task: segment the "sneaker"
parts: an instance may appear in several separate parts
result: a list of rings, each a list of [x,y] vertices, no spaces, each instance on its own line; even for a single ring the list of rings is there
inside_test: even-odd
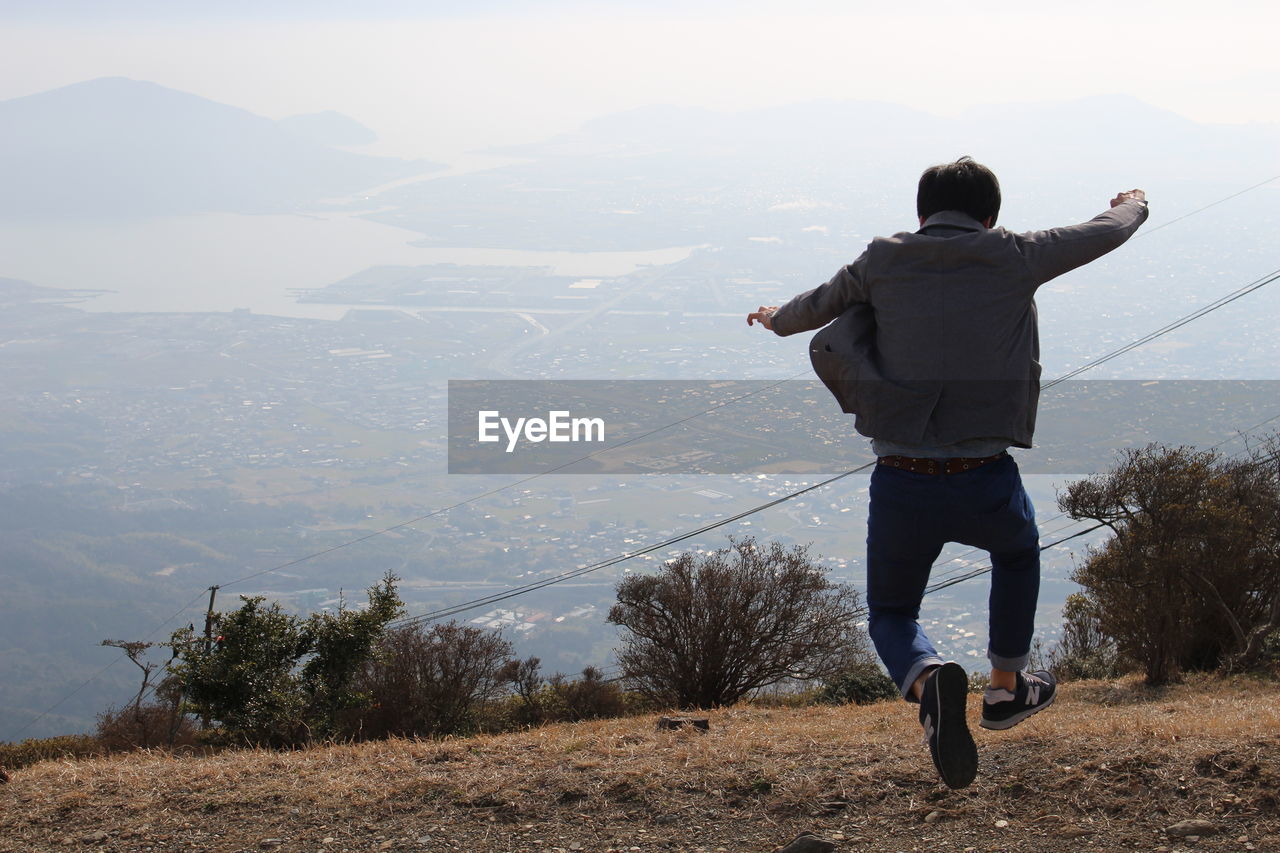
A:
[[[954,789],[967,787],[976,777],[978,760],[976,746],[967,726],[965,711],[968,688],[967,674],[959,664],[950,661],[937,668],[924,683],[921,698],[920,720],[934,763],[943,782],[949,787]]]
[[[988,688],[984,695],[983,712],[980,724],[984,729],[1003,730],[1013,727],[1023,720],[1052,704],[1056,695],[1056,680],[1050,672],[1041,670],[1034,673],[1016,673],[1016,688],[1013,692],[1006,689]]]

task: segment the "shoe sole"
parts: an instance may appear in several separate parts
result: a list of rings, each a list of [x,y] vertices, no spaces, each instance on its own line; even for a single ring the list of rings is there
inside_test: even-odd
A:
[[[966,704],[968,693],[968,678],[962,667],[956,663],[946,663],[938,669],[935,685],[937,730],[936,745],[933,754],[935,765],[944,783],[952,789],[966,788],[976,777],[978,761],[976,745],[969,731],[966,719]]]
[[[1052,705],[1056,697],[1056,692],[1048,700],[1003,720],[989,720],[985,717],[980,720],[980,726],[985,729],[1000,731],[1010,729],[1031,716]]]

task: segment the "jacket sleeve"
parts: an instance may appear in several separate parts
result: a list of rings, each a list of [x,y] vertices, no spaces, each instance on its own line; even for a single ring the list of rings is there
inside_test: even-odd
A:
[[[1147,203],[1130,200],[1121,203],[1088,221],[1077,225],[1017,235],[1019,246],[1037,286],[1071,270],[1088,263],[1115,249],[1127,241],[1148,216]]]
[[[866,252],[858,259],[842,268],[826,283],[793,298],[777,310],[772,317],[772,330],[781,337],[824,327],[838,317],[853,304],[869,302],[865,280]]]

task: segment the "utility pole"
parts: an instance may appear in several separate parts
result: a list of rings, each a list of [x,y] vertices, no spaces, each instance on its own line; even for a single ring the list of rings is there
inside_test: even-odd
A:
[[[221,588],[217,585],[214,585],[209,588],[210,595],[205,624],[205,649],[206,653],[210,653],[212,646],[212,632],[214,613],[214,604],[217,590]]]
[[[213,639],[212,632],[214,613],[213,609],[217,591],[221,587],[214,585],[209,588],[210,595],[209,604],[206,612],[205,631],[205,649],[206,655],[211,652]],[[201,729],[208,729],[210,720],[207,714],[201,714]]]

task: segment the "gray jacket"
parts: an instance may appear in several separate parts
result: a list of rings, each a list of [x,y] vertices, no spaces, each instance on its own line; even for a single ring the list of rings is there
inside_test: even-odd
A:
[[[855,428],[863,435],[916,446],[949,445],[970,438],[1006,437],[1016,446],[1030,447],[1034,430],[1040,379],[1038,326],[1034,293],[1039,286],[1122,245],[1148,216],[1145,202],[1127,201],[1080,225],[1018,234],[1000,228],[988,229],[964,213],[946,210],[928,218],[920,231],[874,239],[863,254],[823,285],[791,299],[772,316],[773,331],[784,336],[825,327],[811,342],[810,352],[815,372],[833,393],[844,411],[856,415]]]

